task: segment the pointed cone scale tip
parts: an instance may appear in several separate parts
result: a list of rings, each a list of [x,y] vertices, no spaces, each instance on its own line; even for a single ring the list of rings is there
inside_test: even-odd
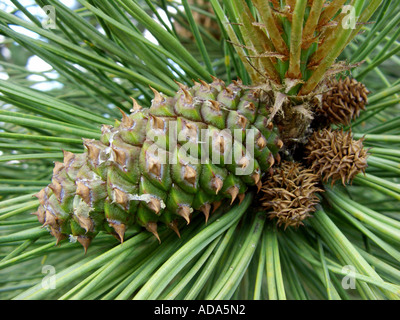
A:
[[[77,239],[78,242],[83,246],[85,254],[86,254],[89,246],[92,240],[91,238],[82,236],[78,236]]]
[[[253,182],[254,180],[255,185],[259,185],[257,184],[261,181],[261,177],[259,173],[254,173],[252,176]]]
[[[212,181],[212,186],[215,191],[216,194],[218,194],[220,190],[221,190],[223,186],[223,182],[221,178],[217,177],[214,177]]]
[[[153,121],[154,128],[162,130],[164,130],[165,124],[163,119],[159,117],[153,116],[155,115],[150,115],[150,116]]]
[[[245,130],[247,123],[247,118],[241,115],[239,115],[237,120],[237,124],[241,126],[243,130],[244,128]]]
[[[225,139],[221,136],[219,136],[217,143],[217,144],[219,148],[219,152],[222,154],[226,153],[225,152]]]
[[[130,97],[133,103],[132,110],[131,108],[130,112],[139,111],[142,109],[142,105],[141,107],[136,100],[137,99],[135,99],[132,97]]]
[[[156,237],[160,244],[161,244],[161,241],[159,235],[157,231],[157,223],[155,222],[148,222],[146,225],[146,229],[150,232]]]
[[[90,191],[89,187],[88,187],[82,182],[78,181],[76,184],[77,186],[75,194],[80,196],[84,202],[85,201],[88,204],[90,204]]]
[[[153,91],[154,95],[154,102],[159,103],[163,101],[163,97],[161,96],[160,92],[159,92],[155,89],[150,86],[149,86],[152,91]]]
[[[193,185],[195,185],[196,181],[196,178],[197,174],[196,170],[191,167],[188,165],[186,165],[185,168],[184,175],[184,179],[189,183]]]
[[[238,165],[240,165],[242,169],[246,168],[248,166],[249,162],[249,161],[248,157],[244,156],[239,160]]]
[[[280,150],[282,148],[284,144],[282,140],[281,139],[277,139],[279,140],[276,142],[276,144]]]
[[[271,168],[274,164],[275,162],[275,160],[273,156],[271,152],[268,158],[268,162],[270,165]]]
[[[233,95],[233,91],[228,87],[226,87],[225,90],[228,94],[229,95],[233,96],[231,95]]]
[[[44,209],[43,207],[39,207],[39,208],[36,212],[30,213],[33,215],[37,216],[37,218],[39,222],[39,223],[44,224],[45,222],[45,214]]]
[[[58,226],[57,225],[56,217],[49,211],[45,211],[45,222],[42,227],[43,227],[48,225],[52,227]]]
[[[71,152],[63,150],[64,160],[63,158],[64,165],[68,165],[68,164],[75,156],[76,155]]]
[[[78,217],[78,221],[80,226],[84,229],[85,229],[86,233],[93,230],[94,225],[92,219],[88,217]]]
[[[246,106],[246,109],[249,109],[251,111],[256,111],[256,107],[253,102],[249,102]]]
[[[58,245],[61,240],[62,236],[60,232],[57,228],[54,228],[50,226],[50,234],[54,237],[56,238],[56,246]]]
[[[95,145],[93,143],[94,140],[90,139],[83,139],[83,143],[87,150],[88,154],[88,158],[92,160],[92,161],[96,161],[99,157],[100,152],[99,148]]]
[[[53,193],[59,200],[62,191],[62,187],[61,184],[60,184],[55,180],[53,180],[53,182],[47,186],[53,191]]]
[[[190,222],[190,215],[191,211],[189,207],[187,206],[183,206],[178,210],[178,214],[182,217],[187,221],[187,224],[191,223]]]
[[[213,213],[221,206],[222,202],[221,201],[217,201],[213,203],[213,208],[212,213]]]
[[[175,220],[174,220],[168,224],[168,227],[174,231],[176,233],[179,238],[181,238],[181,237],[178,227],[178,222]]]
[[[257,142],[257,146],[261,149],[263,149],[267,144],[267,142],[265,138],[263,137],[259,137],[261,138],[258,138]]]
[[[189,89],[188,88],[187,86],[181,83],[174,79],[174,82],[178,85],[180,89],[185,90]]]
[[[225,84],[223,80],[216,77],[212,75],[209,76],[212,78],[213,82],[217,82],[223,84]]]
[[[280,164],[281,160],[281,157],[279,153],[278,152],[275,156],[275,157],[277,164]]]
[[[117,188],[114,188],[113,191],[114,202],[124,207],[127,207],[128,203],[129,203],[128,194],[121,190]]]
[[[39,217],[39,213],[37,210],[36,212],[32,212],[29,214],[34,215],[38,217]]]
[[[56,232],[52,233],[53,235],[56,239],[56,246],[59,245],[61,241],[67,238],[67,236],[58,231],[54,231]]]
[[[111,225],[114,229],[114,230],[118,236],[121,243],[121,245],[124,241],[124,235],[126,230],[126,226],[124,224],[120,223],[112,223]]]
[[[217,101],[213,100],[209,100],[210,104],[211,103],[213,110],[217,111],[218,113],[220,110],[220,103]]]
[[[240,82],[236,80],[232,80],[232,84],[233,83],[237,86],[241,85],[241,83]]]
[[[203,213],[205,216],[205,223],[207,224],[209,217],[211,209],[211,205],[209,203],[205,203],[207,204],[202,205],[200,209]]]
[[[37,193],[32,196],[38,198],[40,204],[43,205],[45,204],[45,189],[40,190],[38,193]]]
[[[160,200],[155,198],[151,198],[151,199],[148,204],[149,208],[153,211],[154,211],[154,213],[158,215],[160,213],[161,209],[161,202]]]
[[[122,109],[118,108],[118,109],[122,115],[122,123],[127,127],[131,127],[133,125],[133,121]]]
[[[262,184],[261,179],[257,184],[257,193],[259,193],[262,187]]]
[[[126,114],[121,108],[117,107],[118,111],[119,110],[123,117],[127,116],[126,115]]]
[[[241,204],[245,197],[245,196],[244,192],[243,194],[239,194],[238,196],[239,200],[239,204]]]
[[[199,79],[200,82],[202,86],[207,87],[205,88],[210,89],[210,85],[208,83],[201,79]]]
[[[148,170],[151,174],[152,173],[158,177],[161,173],[161,164],[158,158],[153,157],[149,157],[148,164]]]
[[[190,104],[191,103],[193,102],[193,98],[190,93],[186,88],[181,88],[185,96],[185,98],[186,102]]]
[[[235,186],[230,187],[227,191],[231,196],[231,201],[230,205],[232,205],[239,193],[239,188]]]
[[[114,152],[115,156],[115,162],[117,163],[123,167],[125,166],[127,162],[127,158],[126,154],[124,150],[118,149],[116,148],[112,145],[111,147]]]
[[[185,99],[190,103],[193,101],[192,97],[189,91],[188,90],[189,88],[185,85],[175,80],[173,81],[177,84],[184,94],[185,95]]]

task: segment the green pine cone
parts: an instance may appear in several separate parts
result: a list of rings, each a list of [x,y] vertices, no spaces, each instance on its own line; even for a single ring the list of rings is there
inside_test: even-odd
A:
[[[36,195],[41,202],[36,214],[40,222],[49,228],[52,235],[59,241],[69,236],[80,242],[86,250],[93,238],[101,231],[112,234],[122,241],[127,228],[135,224],[144,227],[158,238],[157,225],[162,222],[178,233],[178,219],[184,219],[189,223],[193,212],[203,212],[207,220],[214,203],[214,210],[224,201],[231,203],[237,199],[242,200],[249,186],[261,187],[261,177],[279,158],[278,151],[284,145],[269,118],[268,98],[261,89],[245,87],[236,81],[227,86],[220,79],[215,79],[210,85],[202,81],[189,88],[180,84],[181,88],[174,97],[167,97],[154,90],[155,95],[150,108],[141,108],[135,100],[131,115],[123,114],[123,119],[114,127],[103,125],[100,141],[84,139],[85,152],[81,154],[64,153],[64,162],[55,164],[51,183]]]

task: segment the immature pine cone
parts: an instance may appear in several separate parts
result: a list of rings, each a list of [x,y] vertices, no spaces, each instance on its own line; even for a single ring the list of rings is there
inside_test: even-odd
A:
[[[363,147],[363,139],[355,140],[352,137],[351,131],[345,132],[337,130],[333,131],[330,129],[323,130],[314,132],[305,148],[306,148],[307,159],[315,173],[323,177],[324,183],[332,178],[332,186],[337,180],[341,180],[343,184],[351,182],[356,175],[361,172],[365,173],[367,165],[367,151]]]
[[[261,177],[274,163],[283,144],[278,135],[278,129],[270,124],[266,98],[258,88],[245,88],[239,80],[227,85],[216,77],[212,83],[198,82],[190,88],[182,84],[174,97],[168,97],[154,90],[154,97],[150,108],[142,108],[134,101],[132,113],[124,116],[114,127],[103,125],[100,140],[84,139],[85,152],[80,154],[65,152],[63,162],[56,162],[51,183],[36,195],[41,205],[34,214],[59,242],[68,237],[73,241],[78,241],[87,249],[92,239],[100,232],[111,234],[123,242],[125,231],[132,226],[140,226],[148,230],[160,241],[157,229],[159,225],[166,225],[179,235],[178,225],[182,222],[190,223],[193,214],[202,212],[207,220],[210,214],[225,200],[232,204],[237,198],[241,203],[248,188],[253,186],[262,187]],[[254,145],[246,143],[249,131],[254,133]],[[234,138],[238,131],[244,139]],[[254,151],[254,157],[250,157],[250,151]]]
[[[354,79],[348,78],[333,81],[329,83],[330,90],[323,94],[321,106],[317,110],[317,112],[327,119],[328,124],[340,124],[349,125],[351,121],[358,117],[361,110],[364,110],[367,103],[367,96],[370,92],[363,84]]]
[[[323,190],[317,187],[320,180],[319,176],[313,173],[312,169],[307,169],[298,163],[284,161],[279,168],[275,168],[273,175],[265,180],[262,187],[263,197],[261,198],[262,206],[268,209],[273,209],[268,213],[271,219],[278,218],[278,225],[292,226],[296,227],[303,225],[302,221],[311,215],[309,214],[315,211],[315,205],[320,201],[316,195],[317,192],[322,192]]]

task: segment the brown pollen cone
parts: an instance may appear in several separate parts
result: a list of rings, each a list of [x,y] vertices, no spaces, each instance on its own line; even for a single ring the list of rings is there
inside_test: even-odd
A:
[[[364,110],[367,103],[367,97],[370,92],[363,84],[354,79],[348,78],[331,81],[328,85],[330,90],[323,94],[321,103],[316,112],[327,120],[328,124],[338,124],[349,125],[351,121],[357,118],[362,110]]]
[[[307,156],[306,158],[314,172],[322,177],[323,181],[326,182],[331,179],[333,185],[337,180],[341,180],[343,184],[351,182],[358,173],[364,173],[367,166],[367,159],[368,155],[367,150],[363,148],[363,139],[355,140],[352,137],[351,131],[343,132],[343,130],[337,130],[326,129],[314,132],[305,148]]]
[[[283,161],[280,167],[274,168],[272,176],[267,176],[267,179],[263,182],[261,204],[266,210],[272,210],[268,212],[270,219],[276,218],[279,226],[284,225],[286,227],[290,226],[297,227],[304,224],[302,221],[309,217],[311,212],[315,212],[315,205],[320,201],[315,193],[324,191],[317,186],[320,180],[319,176],[313,173],[312,169],[307,169],[299,163]]]

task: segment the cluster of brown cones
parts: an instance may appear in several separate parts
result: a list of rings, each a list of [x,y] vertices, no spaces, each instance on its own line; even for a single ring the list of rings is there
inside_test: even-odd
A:
[[[344,132],[343,130],[322,129],[324,130],[314,132],[305,148],[307,167],[295,162],[283,161],[280,167],[275,168],[270,176],[267,176],[263,183],[262,192],[261,205],[269,211],[270,218],[277,218],[278,225],[291,226],[298,226],[303,224],[302,221],[311,215],[309,214],[315,211],[315,206],[319,201],[317,193],[323,191],[318,186],[321,181],[326,182],[331,181],[332,185],[339,180],[344,184],[351,182],[357,174],[364,173],[367,166],[367,151],[363,146],[363,139],[357,140],[353,140],[351,131]]]
[[[324,128],[320,130],[316,129],[304,147],[304,159],[303,164],[295,162],[283,161],[280,167],[274,168],[269,176],[265,177],[262,188],[261,205],[267,210],[271,219],[276,217],[278,225],[298,227],[315,210],[315,206],[319,201],[317,193],[323,191],[318,185],[322,182],[330,181],[332,185],[337,181],[341,181],[343,185],[350,183],[358,173],[365,173],[367,165],[368,150],[364,149],[363,139],[357,140],[353,139],[351,130],[344,132],[343,129],[335,130]],[[316,111],[316,115],[324,119],[322,127],[334,124],[339,125],[346,125],[359,116],[361,110],[365,109],[369,92],[364,85],[351,78],[330,81],[329,86],[330,90],[325,93]]]

